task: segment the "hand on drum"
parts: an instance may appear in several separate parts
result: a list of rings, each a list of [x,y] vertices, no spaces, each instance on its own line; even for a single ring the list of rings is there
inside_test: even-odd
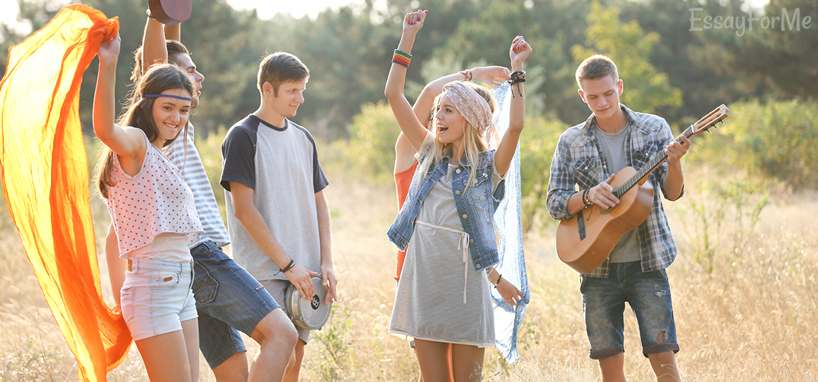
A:
[[[337,279],[331,266],[323,265],[322,264],[321,269],[322,285],[327,289],[327,293],[324,302],[325,304],[329,304],[337,300],[336,288],[337,284]]]
[[[293,286],[295,286],[302,298],[307,299],[311,299],[314,294],[314,288],[310,277],[318,274],[317,272],[313,272],[298,264],[295,264],[291,269],[284,273],[287,278]]]

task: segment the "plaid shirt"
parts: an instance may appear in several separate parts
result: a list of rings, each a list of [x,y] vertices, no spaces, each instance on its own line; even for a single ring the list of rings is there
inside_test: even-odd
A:
[[[585,122],[570,128],[561,135],[550,167],[550,179],[547,192],[547,210],[554,219],[563,220],[574,217],[567,212],[568,199],[575,193],[575,184],[582,190],[595,186],[607,179],[610,175],[607,163],[598,145],[594,132],[595,119],[593,113]],[[672,236],[659,194],[655,192],[653,206],[646,220],[636,228],[643,272],[660,270],[669,266],[674,260],[677,254],[677,246]],[[639,169],[652,157],[674,140],[670,127],[664,119],[654,115],[634,112],[622,105],[631,128],[626,139],[631,144],[625,154],[627,165]],[[664,180],[667,173],[667,162],[665,161],[648,176],[654,186],[658,184],[664,194]],[[583,277],[608,277],[610,259],[608,258],[598,267]]]

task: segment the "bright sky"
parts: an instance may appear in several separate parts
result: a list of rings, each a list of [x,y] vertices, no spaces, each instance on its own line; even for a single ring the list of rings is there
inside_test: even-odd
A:
[[[343,5],[352,4],[363,4],[363,0],[253,0],[227,0],[233,7],[241,9],[247,9],[256,8],[260,18],[267,19],[271,17],[277,12],[289,12],[292,16],[300,18],[307,15],[314,19],[321,11],[327,8],[336,9]],[[10,24],[16,23],[16,16],[18,11],[17,0],[0,0],[0,22],[4,22]],[[759,8],[770,1],[768,0],[749,0],[754,7]],[[381,7],[385,6],[386,0],[375,0],[375,7]]]
[[[361,5],[365,2],[362,0],[302,0],[298,1],[292,0],[280,0],[276,1],[264,0],[227,0],[227,2],[237,9],[249,9],[256,8],[260,19],[266,19],[271,18],[276,12],[287,12],[296,18],[300,18],[306,15],[314,19],[319,13],[327,8],[337,9],[341,6],[349,4]],[[376,7],[382,2],[385,6],[386,0],[375,0]]]

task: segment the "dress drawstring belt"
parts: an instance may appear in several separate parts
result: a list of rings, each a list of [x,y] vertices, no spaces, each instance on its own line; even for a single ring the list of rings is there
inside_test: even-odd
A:
[[[467,304],[467,281],[469,270],[468,258],[469,254],[469,248],[470,238],[469,233],[445,227],[434,225],[417,220],[416,224],[424,225],[431,228],[445,230],[453,233],[460,234],[460,242],[457,249],[462,250],[462,261],[464,264],[464,280],[463,299],[463,303]]]

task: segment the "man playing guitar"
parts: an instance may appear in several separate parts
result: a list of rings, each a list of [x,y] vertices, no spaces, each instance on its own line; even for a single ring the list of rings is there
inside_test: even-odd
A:
[[[681,136],[681,142],[674,141],[670,127],[664,119],[654,115],[635,112],[620,104],[619,99],[623,92],[623,81],[619,78],[615,63],[605,56],[595,55],[583,60],[576,72],[579,94],[593,114],[584,122],[569,129],[561,135],[552,161],[547,197],[547,210],[554,219],[563,220],[571,218],[586,207],[594,205],[604,210],[614,209],[620,201],[614,194],[612,183],[617,172],[627,166],[639,168],[663,149],[668,159],[649,174],[648,181],[659,188],[668,200],[676,200],[683,195],[684,176],[680,160],[690,147],[690,140]],[[637,318],[644,355],[648,358],[659,381],[680,381],[674,353],[678,351],[669,284],[665,270],[675,259],[678,251],[657,191],[648,218],[635,229],[625,233],[602,264],[580,278],[587,334],[590,342],[590,358],[598,360],[604,381],[624,381],[624,338],[623,315],[626,300],[630,305]]]

